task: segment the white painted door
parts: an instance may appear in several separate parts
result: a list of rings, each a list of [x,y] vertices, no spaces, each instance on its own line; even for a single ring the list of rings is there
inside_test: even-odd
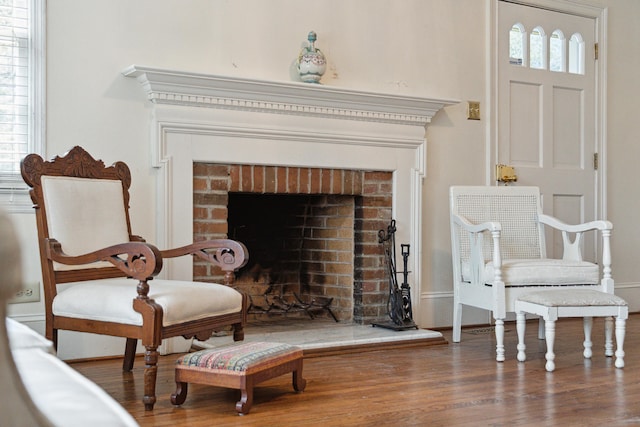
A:
[[[522,5],[498,1],[497,61],[497,163],[514,167],[518,182],[509,185],[535,185],[541,188],[544,212],[569,223],[579,223],[595,219],[596,213],[596,171],[594,167],[594,156],[597,144],[595,118],[596,104],[595,30],[596,24],[594,19]],[[562,236],[547,234],[547,250],[549,256],[561,256]],[[590,238],[586,243],[585,257],[595,259],[595,240]]]

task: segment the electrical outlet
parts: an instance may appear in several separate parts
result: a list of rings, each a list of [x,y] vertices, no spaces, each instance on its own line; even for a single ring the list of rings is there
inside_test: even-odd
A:
[[[16,293],[13,298],[12,297],[7,303],[21,303],[40,302],[40,284],[36,282],[37,283],[24,284],[23,288]]]

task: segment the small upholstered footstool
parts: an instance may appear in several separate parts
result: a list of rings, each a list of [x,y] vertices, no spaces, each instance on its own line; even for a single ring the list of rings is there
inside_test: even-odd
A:
[[[253,400],[253,389],[256,384],[287,373],[292,372],[293,389],[298,392],[302,392],[306,385],[306,380],[302,378],[303,360],[303,351],[298,347],[282,343],[251,342],[231,345],[214,349],[208,349],[184,355],[177,360],[175,368],[175,379],[177,387],[175,393],[171,395],[171,401],[175,406],[184,403],[187,393],[188,383],[193,383],[241,389],[241,398],[236,404],[236,411],[241,415],[249,413]]]
[[[592,345],[591,336],[593,317],[605,317],[605,355],[609,357],[614,356],[612,335],[613,323],[611,318],[615,317],[615,332],[617,345],[615,367],[624,368],[624,352],[623,347],[625,335],[626,321],[628,317],[628,306],[625,300],[613,294],[589,289],[573,289],[566,290],[547,290],[528,293],[520,296],[515,302],[515,308],[517,320],[518,349],[517,358],[522,362],[526,360],[524,339],[525,331],[525,314],[529,313],[542,316],[545,322],[545,336],[547,349],[545,369],[550,372],[555,370],[554,353],[555,323],[558,318],[567,317],[583,317],[585,339],[583,343],[584,347],[583,356],[588,359],[592,356]]]

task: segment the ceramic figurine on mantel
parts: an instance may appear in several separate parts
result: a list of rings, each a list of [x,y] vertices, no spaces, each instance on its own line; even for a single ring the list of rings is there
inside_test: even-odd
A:
[[[319,83],[326,69],[326,60],[324,55],[319,49],[315,47],[315,43],[317,36],[315,32],[311,31],[308,35],[308,46],[302,48],[298,56],[296,63],[297,68],[301,81],[309,83]]]

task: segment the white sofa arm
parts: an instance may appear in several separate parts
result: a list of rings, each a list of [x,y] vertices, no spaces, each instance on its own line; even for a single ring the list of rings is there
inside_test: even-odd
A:
[[[101,388],[52,354],[33,348],[12,351],[18,372],[27,391],[35,405],[53,426],[76,427],[134,427],[138,425],[131,415]]]

